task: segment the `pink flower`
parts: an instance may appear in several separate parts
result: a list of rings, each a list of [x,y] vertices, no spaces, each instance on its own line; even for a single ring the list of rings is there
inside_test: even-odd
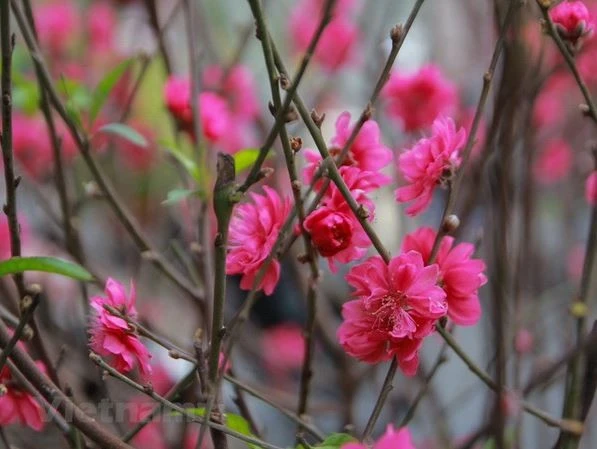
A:
[[[45,424],[45,412],[32,394],[19,384],[17,380],[12,375],[8,366],[4,366],[0,372],[0,384],[4,385],[6,392],[0,396],[0,426],[18,423],[25,425],[36,431],[41,431]],[[45,370],[45,368],[41,362],[37,362],[40,369]]]
[[[123,373],[131,372],[137,366],[144,377],[152,373],[150,362],[151,355],[148,350],[139,339],[132,328],[125,319],[111,314],[104,306],[108,305],[116,309],[121,313],[133,319],[137,316],[135,304],[136,298],[134,287],[132,283],[129,296],[122,285],[111,278],[107,281],[105,291],[106,297],[96,296],[91,299],[91,304],[97,315],[92,327],[90,344],[93,351],[104,357],[109,357],[114,368]]]
[[[418,352],[424,338],[433,331],[435,322],[447,313],[446,293],[437,285],[439,270],[437,265],[425,266],[421,254],[411,251],[393,258],[388,265],[377,255],[352,268],[346,277],[347,282],[356,290],[352,293],[357,299],[348,302],[343,305],[342,314],[344,320],[338,330],[338,338],[345,351],[350,355],[368,363],[378,363],[396,356],[400,366],[406,375],[414,375],[418,366]]]
[[[303,224],[306,231],[311,235],[312,241],[320,254],[328,259],[328,263],[332,272],[337,272],[335,262],[346,263],[356,260],[364,256],[367,250],[371,245],[371,241],[335,184],[331,183],[319,207],[306,218]],[[362,171],[355,167],[343,166],[340,170],[341,175],[355,200],[366,208],[369,214],[368,220],[373,221],[375,208],[373,203],[365,194],[373,188],[379,186],[374,182],[378,175],[377,173]]]
[[[284,323],[268,329],[264,331],[262,342],[262,352],[266,367],[274,374],[282,374],[290,372],[299,368],[302,364],[304,357],[305,343],[303,335],[303,330],[299,325],[291,323]]]
[[[461,243],[454,246],[454,237],[445,236],[441,241],[435,262],[439,268],[438,283],[445,290],[449,318],[459,325],[473,325],[480,319],[481,309],[477,290],[486,283],[487,279],[484,274],[485,264],[482,260],[470,258],[476,249],[469,243]],[[436,232],[431,228],[423,227],[405,237],[401,251],[416,251],[420,253],[425,261],[429,260],[436,236]]]
[[[392,161],[392,151],[382,143],[379,126],[374,120],[368,120],[362,127],[350,148],[342,166],[357,166],[360,170],[373,172],[377,173],[377,181],[378,187],[389,184],[392,179],[378,172]],[[335,125],[337,134],[332,138],[329,153],[335,157],[339,154],[351,135],[353,128],[350,124],[350,113],[344,111],[338,118]],[[311,150],[305,150],[307,165],[304,171],[305,182],[311,182],[314,174],[322,160],[318,152]]]
[[[597,205],[597,169],[588,176],[586,181],[585,188],[585,197],[588,203],[593,206]]]
[[[270,253],[282,227],[291,209],[291,201],[287,198],[281,199],[277,192],[271,188],[264,186],[264,195],[250,193],[252,203],[242,204],[236,207],[230,225],[229,248],[226,264],[226,274],[243,274],[240,287],[245,290],[250,290],[257,273]],[[280,264],[278,260],[272,260],[262,281],[256,288],[263,289],[266,295],[271,295],[279,279],[280,273]]]
[[[406,426],[397,430],[390,424],[386,427],[386,432],[382,435],[378,441],[374,443],[372,449],[416,449],[412,442],[410,432]],[[364,444],[355,442],[349,442],[341,446],[341,449],[368,449],[368,446]]]
[[[485,145],[487,130],[487,126],[483,117],[481,117],[475,137],[475,141],[472,147],[470,155],[470,159],[473,160],[479,157],[482,152]],[[464,128],[467,136],[469,135],[474,121],[475,110],[471,109],[467,109],[461,112],[458,122],[459,127]]]
[[[431,125],[441,114],[448,115],[455,111],[458,99],[456,86],[444,78],[439,68],[434,65],[426,65],[413,75],[405,75],[393,72],[383,90],[382,94],[388,102],[387,111],[392,118],[401,121],[406,132],[418,131]]]
[[[557,138],[548,142],[546,146],[539,156],[534,165],[533,169],[535,178],[540,182],[544,184],[551,184],[563,179],[567,176],[571,168],[573,156],[571,148],[566,141]]]
[[[248,67],[241,65],[232,66],[225,74],[223,68],[217,65],[213,65],[205,68],[203,75],[205,88],[211,90],[220,91],[225,95],[228,101],[230,111],[235,117],[247,120],[256,118],[259,114],[259,102],[257,94],[257,89],[253,75]]]
[[[92,52],[110,52],[113,48],[114,38],[117,21],[116,15],[114,9],[106,3],[102,2],[93,2],[90,6],[87,12],[88,24],[88,30]]]
[[[398,165],[403,176],[408,185],[396,189],[396,201],[403,202],[416,201],[406,211],[407,215],[414,216],[424,211],[430,204],[435,187],[444,181],[461,162],[460,153],[465,143],[466,133],[463,128],[456,129],[454,122],[451,118],[440,117],[433,122],[432,129],[432,135],[428,138],[422,138],[411,148],[400,155]]]
[[[552,126],[562,121],[563,116],[562,111],[566,109],[566,105],[571,93],[573,92],[574,82],[568,75],[556,75],[550,77],[537,97],[533,111],[533,122],[535,126],[539,128],[543,127]]]
[[[562,38],[569,41],[574,44],[582,37],[592,33],[594,25],[588,9],[582,1],[566,1],[559,4],[550,10],[549,14],[559,33]]]
[[[226,132],[229,125],[229,112],[225,100],[217,94],[213,92],[202,92],[199,97],[200,119],[204,136],[211,142],[215,142]],[[194,130],[192,117],[191,94],[191,85],[189,79],[173,76],[167,80],[164,90],[165,101],[168,109],[179,122],[181,127],[192,135],[194,134]]]
[[[53,156],[51,143],[45,123],[38,117],[29,117],[18,114],[13,115],[13,145],[14,155],[18,163],[30,177],[40,180],[49,174],[53,165]]]
[[[74,3],[69,0],[59,0],[44,4],[35,8],[34,12],[36,25],[40,43],[50,51],[53,55],[62,56],[74,41],[79,29],[79,21],[78,12]]]
[[[323,31],[315,51],[314,59],[323,68],[329,71],[335,71],[341,69],[353,60],[354,51],[359,38],[359,31],[357,26],[348,16],[349,2],[344,1],[337,4],[334,10],[333,18]],[[323,2],[316,0],[306,0],[298,3],[291,13],[289,29],[294,52],[301,53],[306,51],[315,33],[321,18]]]
[[[531,331],[527,329],[522,328],[518,330],[515,336],[514,342],[514,346],[516,351],[521,354],[525,354],[531,352],[533,348],[534,344],[534,337]]]

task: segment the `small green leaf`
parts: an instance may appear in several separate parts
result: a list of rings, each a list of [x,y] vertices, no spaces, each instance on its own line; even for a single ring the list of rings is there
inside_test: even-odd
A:
[[[21,273],[28,271],[38,271],[57,274],[79,280],[84,281],[92,281],[93,277],[86,269],[77,264],[60,259],[51,257],[14,257],[0,262],[0,276]]]
[[[233,155],[235,162],[235,167],[237,172],[240,172],[249,168],[253,166],[259,155],[260,151],[258,148],[248,148],[239,151]]]
[[[94,122],[106,101],[111,91],[129,67],[130,67],[134,59],[129,59],[122,62],[109,72],[105,76],[97,85],[94,91],[89,110],[89,121],[91,125]]]
[[[199,184],[201,184],[201,171],[198,165],[190,158],[185,154],[179,150],[169,147],[165,147],[165,150],[175,158],[185,169],[194,180]]]
[[[254,437],[253,433],[251,431],[250,426],[246,419],[239,415],[230,413],[226,413],[226,426],[230,429],[247,436]],[[252,449],[260,449],[260,447],[253,444],[247,443],[247,446]]]
[[[175,189],[167,192],[167,199],[161,202],[164,205],[170,205],[178,203],[189,197],[189,196],[198,194],[199,192],[195,190],[181,189]]]
[[[134,129],[126,125],[119,123],[110,123],[99,128],[97,132],[101,132],[105,133],[112,134],[125,139],[139,146],[143,147],[147,147],[148,143],[146,139]]]
[[[316,448],[323,449],[338,449],[343,445],[349,442],[353,442],[357,440],[351,435],[344,433],[333,433],[328,436],[324,441],[315,446]]]

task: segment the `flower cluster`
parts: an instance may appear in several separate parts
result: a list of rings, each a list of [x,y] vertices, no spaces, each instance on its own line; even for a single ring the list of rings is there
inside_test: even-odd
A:
[[[125,319],[111,313],[105,306],[109,306],[128,318],[137,319],[136,300],[136,292],[132,283],[128,294],[122,284],[110,278],[106,281],[105,296],[96,296],[91,299],[91,305],[96,314],[91,331],[91,338],[90,343],[92,350],[102,356],[109,358],[111,363],[118,372],[126,373],[138,368],[142,377],[151,374],[151,368],[150,364],[151,354],[136,334],[134,328]]]
[[[344,320],[338,331],[338,338],[348,354],[368,363],[376,363],[396,357],[402,370],[408,375],[414,375],[418,366],[418,353],[424,339],[433,332],[438,319],[448,315],[456,324],[471,325],[478,321],[481,312],[477,290],[486,282],[484,262],[471,258],[474,248],[471,244],[465,243],[453,246],[453,237],[444,237],[440,243],[436,263],[427,265],[436,236],[432,228],[422,228],[405,237],[402,254],[393,258],[387,265],[378,255],[351,269],[346,279],[355,290],[352,294],[357,298],[344,304],[342,311]]]

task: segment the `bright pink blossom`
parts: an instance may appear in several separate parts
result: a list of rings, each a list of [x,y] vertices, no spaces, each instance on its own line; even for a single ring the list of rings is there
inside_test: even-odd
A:
[[[414,445],[408,428],[404,427],[397,430],[390,424],[386,427],[386,432],[373,444],[372,449],[416,449]],[[353,442],[349,442],[341,446],[341,449],[369,449],[369,446],[361,443]]]
[[[369,238],[336,185],[331,183],[319,207],[306,218],[303,224],[305,229],[311,236],[313,243],[321,255],[327,258],[331,272],[337,272],[336,262],[347,263],[358,259],[364,256],[371,243]],[[339,169],[342,177],[355,200],[367,210],[369,222],[374,219],[375,206],[366,193],[379,186],[376,182],[378,174],[373,172],[362,171],[355,167],[343,166]]]
[[[323,68],[329,71],[335,71],[344,67],[353,61],[355,48],[359,38],[359,30],[357,24],[350,18],[349,13],[351,2],[343,1],[335,6],[332,19],[324,29],[314,53],[314,60]],[[297,3],[291,14],[289,28],[292,45],[295,52],[301,53],[306,51],[313,37],[320,22],[323,4],[320,0],[304,0]]]
[[[593,206],[597,205],[597,169],[588,176],[585,185],[585,197],[588,203]]]
[[[461,163],[460,153],[465,143],[466,135],[464,128],[456,129],[454,122],[449,118],[441,117],[433,122],[431,137],[421,139],[411,148],[401,154],[399,158],[398,166],[407,185],[396,189],[396,201],[401,202],[415,201],[406,211],[407,215],[414,216],[422,212],[429,206],[436,186],[443,181],[445,177],[450,175]]]
[[[74,2],[70,0],[59,0],[46,3],[42,5],[38,6],[34,9],[36,27],[40,42],[44,48],[48,49],[52,55],[61,56],[65,53],[69,46],[76,40],[75,37],[79,31],[79,21],[78,12]]]
[[[19,385],[18,381],[13,377],[9,367],[5,365],[0,372],[0,383],[6,388],[6,392],[0,396],[0,426],[4,426],[15,423],[19,423],[27,426],[36,431],[41,431],[45,424],[45,412],[32,394],[29,393],[23,386]],[[44,370],[45,368],[41,362],[37,362],[40,369]]]
[[[409,75],[393,72],[382,92],[387,102],[387,111],[392,118],[401,121],[406,132],[414,132],[428,127],[441,115],[449,115],[456,110],[458,99],[456,86],[444,77],[438,67],[434,65],[426,65],[417,72]]]
[[[567,142],[562,139],[556,138],[549,141],[538,157],[533,168],[535,178],[540,182],[544,184],[552,184],[565,178],[570,171],[573,160],[573,156],[572,151]]]
[[[91,51],[96,52],[110,52],[113,48],[114,38],[116,30],[117,18],[114,9],[108,4],[104,2],[94,2],[89,7],[87,13],[88,25],[88,29]]]
[[[132,284],[128,295],[123,285],[112,279],[108,279],[105,290],[105,296],[96,296],[91,299],[91,304],[96,312],[96,317],[91,332],[91,348],[100,355],[109,358],[114,368],[123,373],[131,372],[137,366],[144,377],[151,374],[150,360],[151,356],[148,350],[139,339],[134,330],[125,319],[111,314],[104,306],[108,305],[130,318],[136,318],[137,314],[135,305],[136,297],[134,285]]]
[[[467,243],[454,244],[454,237],[446,236],[441,241],[435,262],[439,268],[438,282],[446,293],[446,299],[448,307],[448,316],[458,325],[471,325],[476,323],[482,314],[478,295],[478,289],[488,281],[485,275],[485,264],[482,260],[471,258],[475,250],[474,245]],[[436,232],[431,228],[423,227],[405,237],[402,248],[403,251],[418,251],[425,260],[429,259],[436,236]]]
[[[26,172],[30,176],[38,180],[42,179],[49,174],[53,164],[53,156],[51,143],[45,123],[39,117],[29,117],[16,113],[13,117],[13,147],[14,155],[18,163]]]
[[[354,166],[364,171],[377,172],[376,181],[378,187],[390,183],[392,179],[378,172],[392,161],[392,151],[381,142],[381,135],[379,127],[376,121],[370,119],[363,125],[348,152],[347,156],[343,162],[342,166]],[[329,151],[332,156],[337,156],[348,141],[353,130],[350,121],[350,113],[344,111],[335,122],[336,134],[332,139]],[[304,171],[305,182],[311,182],[314,174],[322,160],[320,154],[313,150],[305,150],[305,156],[308,162]]]
[[[576,44],[578,39],[589,34],[593,31],[594,24],[588,9],[583,1],[565,1],[552,8],[549,12],[550,17],[554,23],[558,32],[562,38]]]
[[[251,193],[252,202],[242,204],[236,207],[230,224],[229,251],[226,262],[226,274],[243,274],[240,287],[245,290],[251,290],[257,273],[270,253],[282,227],[291,209],[291,201],[287,198],[282,199],[274,189],[265,186],[263,195]],[[270,264],[262,281],[256,288],[262,289],[267,295],[271,295],[279,279],[280,273],[280,264],[278,260],[273,260]]]
[[[356,290],[352,294],[357,298],[344,304],[342,310],[343,322],[338,330],[339,341],[348,354],[368,363],[378,363],[396,356],[400,366],[406,375],[415,375],[419,362],[418,353],[424,337],[428,336],[434,329],[435,322],[447,313],[446,293],[437,285],[439,270],[437,265],[425,266],[421,254],[412,251],[393,258],[388,265],[377,255],[352,268],[346,277],[347,282]]]
[[[302,364],[304,358],[305,342],[303,334],[303,330],[298,324],[286,323],[275,326],[264,331],[262,341],[262,352],[266,366],[273,374],[282,374],[290,372],[299,368]]]

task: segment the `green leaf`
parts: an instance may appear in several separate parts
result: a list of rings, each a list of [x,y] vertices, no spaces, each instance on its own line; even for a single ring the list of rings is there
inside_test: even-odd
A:
[[[168,192],[166,200],[162,201],[162,205],[170,205],[178,203],[182,201],[190,196],[199,194],[199,192],[195,190],[181,189],[175,189]]]
[[[130,67],[134,59],[129,59],[122,62],[104,76],[104,78],[99,82],[94,91],[89,110],[89,121],[91,125],[94,122],[106,101],[111,91],[129,67]]]
[[[237,414],[227,413],[226,416],[226,426],[230,429],[247,436],[254,437],[249,424],[245,418]],[[247,446],[251,449],[260,449],[260,446],[255,445],[247,443]]]
[[[38,109],[40,97],[39,92],[38,84],[32,81],[24,80],[23,81],[15,82],[13,89],[12,98],[14,106],[29,115],[33,114]]]
[[[344,433],[333,433],[328,436],[324,441],[315,446],[317,448],[324,449],[322,448],[329,449],[338,449],[343,445],[349,442],[353,442],[357,440],[351,435]]]
[[[28,271],[38,271],[57,274],[79,280],[84,281],[92,281],[93,277],[86,269],[77,264],[60,259],[51,257],[14,257],[0,262],[0,276],[21,273]]]
[[[173,156],[185,169],[194,180],[200,185],[202,177],[200,167],[189,157],[185,154],[179,150],[169,147],[165,147],[165,150]]]
[[[148,144],[147,140],[140,134],[134,129],[126,125],[119,123],[110,123],[99,128],[97,132],[101,132],[105,133],[112,134],[125,139],[137,145],[145,148]]]
[[[255,437],[255,435],[251,432],[249,423],[246,419],[239,415],[231,413],[226,413],[225,417],[226,419],[226,425],[229,429],[250,437]],[[185,411],[196,416],[205,417],[205,408],[186,408]],[[251,449],[261,449],[261,447],[256,445],[247,443],[247,446]]]
[[[237,172],[245,170],[253,166],[253,165],[257,159],[260,152],[259,148],[248,148],[239,151],[233,155],[235,162],[235,167]]]

